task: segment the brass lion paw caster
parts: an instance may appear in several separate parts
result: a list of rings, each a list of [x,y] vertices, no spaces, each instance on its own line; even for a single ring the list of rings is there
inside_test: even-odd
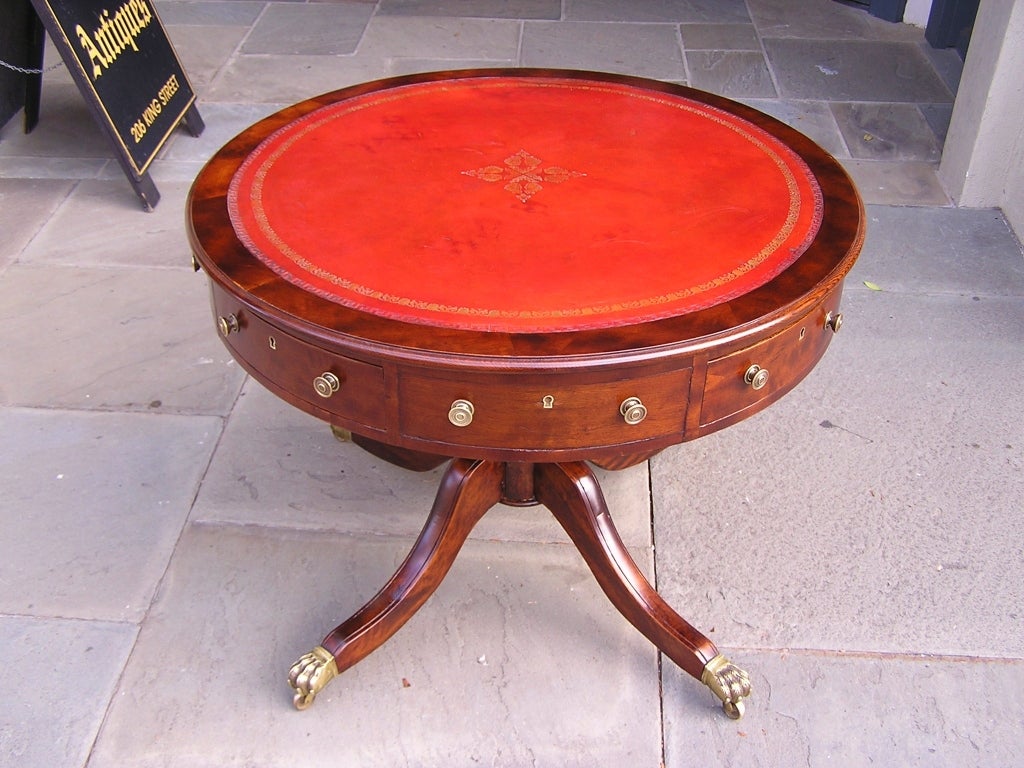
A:
[[[743,699],[751,694],[752,687],[747,673],[733,664],[723,655],[719,654],[706,664],[701,677],[701,682],[708,686],[711,690],[722,702],[724,712],[730,719],[739,719],[744,715],[745,707]]]
[[[288,679],[289,684],[294,690],[293,703],[296,709],[303,710],[311,706],[316,696],[338,673],[336,661],[332,654],[320,645],[310,652],[302,656],[290,669]]]

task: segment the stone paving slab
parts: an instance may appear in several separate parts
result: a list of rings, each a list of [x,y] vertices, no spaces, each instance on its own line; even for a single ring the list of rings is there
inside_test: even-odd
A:
[[[690,22],[735,23],[750,22],[744,0],[636,0],[626,3],[615,0],[565,0],[565,19],[570,20],[630,22]]]
[[[685,23],[680,26],[684,50],[732,50],[761,51],[761,45],[755,28],[752,24],[730,23]]]
[[[562,12],[562,0],[381,0],[378,6],[378,15],[410,16],[431,17],[437,16],[530,19],[560,19]]]
[[[0,404],[91,409],[227,414],[245,377],[218,339],[210,312],[205,278],[189,269],[160,269],[16,265],[5,270],[0,287],[0,356],[5,362],[5,376],[0,379]]]
[[[325,55],[349,54],[355,51],[374,9],[370,3],[318,3],[294,5],[270,3],[253,26],[241,48],[244,54],[280,54]]]
[[[677,36],[677,26],[666,24],[607,24],[584,22],[525,22],[520,58],[523,66],[567,68],[604,71],[634,75],[679,82],[686,81],[686,72]]]
[[[762,37],[840,40],[869,37],[869,16],[861,10],[830,0],[804,0],[798,3],[787,0],[748,0],[751,16]]]
[[[925,102],[942,103],[951,101],[953,96],[915,44],[856,40],[816,40],[764,39],[764,46],[783,98],[825,99],[839,101],[904,102]]]
[[[129,662],[89,764],[90,768],[170,766],[316,766],[589,765],[657,765],[661,754],[658,665],[654,649],[612,609],[570,547],[470,542],[432,600],[381,648],[333,681],[304,713],[293,710],[286,676],[289,665],[380,587],[404,555],[410,541],[383,537],[367,538],[203,525],[187,530]]]
[[[756,648],[811,648],[854,651],[1022,657],[1024,638],[1019,631],[1024,565],[1018,548],[1019,499],[1024,492],[1024,465],[1020,458],[1020,429],[1024,408],[1012,392],[1024,355],[1019,342],[1024,330],[1020,299],[901,295],[850,289],[844,300],[845,327],[820,364],[798,388],[764,412],[726,430],[662,453],[651,462],[659,590],[698,627],[714,627],[725,644]]]
[[[220,431],[221,421],[215,418],[0,408],[0,431],[8,445],[18,445],[18,450],[0,453],[0,519],[4,520],[0,548],[0,613],[112,621],[141,621],[173,550]]]
[[[687,68],[689,75],[689,84],[694,87],[732,98],[772,98],[776,96],[776,90],[762,54],[758,51],[687,51],[686,56]]]
[[[0,722],[0,759],[4,764],[21,768],[78,768],[85,764],[109,701],[135,638],[137,628],[130,624],[3,616],[0,620]]]
[[[867,768],[877,766],[928,766],[932,768],[984,768],[1020,765],[1019,747],[1024,741],[1024,665],[1020,661],[843,655],[796,651],[776,653],[738,651],[732,654],[750,673],[754,690],[743,719],[731,722],[709,704],[703,711],[691,706],[692,680],[671,666],[665,667],[665,768],[684,768],[695,765],[722,765],[738,768],[790,766]]]
[[[850,153],[842,137],[831,109],[826,102],[801,100],[795,101],[741,98],[742,102],[776,118],[806,135],[835,157],[849,157]]]
[[[443,467],[422,474],[385,463],[355,445],[336,441],[326,424],[285,403],[251,380],[233,411],[195,505],[192,519],[343,532],[416,536],[424,524],[440,482]],[[613,519],[625,543],[641,554],[650,547],[650,497],[646,464],[616,472],[597,471]],[[568,543],[567,536],[544,506],[517,508],[498,505],[477,525],[472,537],[488,540],[534,541],[544,543]]]
[[[937,164],[941,158],[941,145],[920,110],[914,104],[849,104],[835,103],[832,108],[852,157],[879,160],[917,160]]]
[[[379,62],[395,56],[418,58],[508,60],[518,56],[521,22],[503,19],[455,18],[444,17],[424,19],[393,16],[381,16],[373,19],[368,26],[358,51],[359,57]]]
[[[173,45],[194,93],[202,94],[213,79],[239,47],[248,31],[248,27],[236,26],[205,26],[170,26],[166,28],[167,34]]]

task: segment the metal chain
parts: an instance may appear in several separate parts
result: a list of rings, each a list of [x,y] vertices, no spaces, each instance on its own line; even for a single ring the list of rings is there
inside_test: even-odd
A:
[[[0,59],[0,66],[19,73],[27,75],[38,74],[43,74],[59,68],[64,64],[62,60],[44,69],[34,69],[21,67]]]

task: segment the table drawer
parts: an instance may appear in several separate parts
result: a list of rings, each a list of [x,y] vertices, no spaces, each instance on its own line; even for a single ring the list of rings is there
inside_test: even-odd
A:
[[[462,374],[455,378],[408,373],[399,378],[400,430],[405,437],[449,444],[518,450],[564,450],[629,443],[683,432],[691,369],[683,369],[660,374],[576,384],[567,382],[564,377],[502,374]]]
[[[384,375],[381,367],[324,350],[288,335],[249,311],[240,311],[234,315],[236,326],[226,335],[220,319],[233,314],[229,311],[218,311],[222,337],[234,356],[258,378],[347,421],[379,430],[387,428]]]
[[[751,409],[756,410],[767,405],[790,390],[810,372],[824,353],[835,331],[825,325],[826,310],[820,307],[786,330],[749,347],[709,362],[701,409],[700,424],[702,428],[734,416],[747,415]]]

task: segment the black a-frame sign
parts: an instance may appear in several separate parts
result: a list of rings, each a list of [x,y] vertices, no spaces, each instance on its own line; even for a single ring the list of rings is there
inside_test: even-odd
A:
[[[159,199],[159,194],[148,172],[149,165],[180,122],[194,136],[198,136],[205,127],[195,105],[195,95],[157,14],[153,0],[32,0],[34,7],[96,119],[115,147],[122,168],[146,209],[151,211]]]

